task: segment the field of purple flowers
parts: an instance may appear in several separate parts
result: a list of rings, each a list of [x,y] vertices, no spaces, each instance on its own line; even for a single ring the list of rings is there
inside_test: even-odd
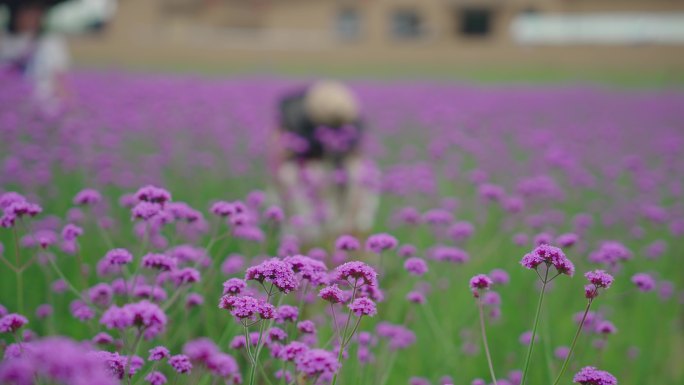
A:
[[[271,201],[265,144],[274,126],[276,98],[302,80],[260,77],[239,79],[98,72],[73,73],[74,100],[66,111],[47,113],[18,96],[27,93],[24,85],[6,77],[0,80],[0,384],[108,385],[113,384],[372,384],[547,385],[684,384],[684,270],[684,91],[613,89],[590,86],[486,86],[416,81],[352,82],[369,126],[364,148],[375,159],[382,174],[369,181],[381,191],[381,206],[373,231],[307,244],[282,232],[285,223],[298,224]]]

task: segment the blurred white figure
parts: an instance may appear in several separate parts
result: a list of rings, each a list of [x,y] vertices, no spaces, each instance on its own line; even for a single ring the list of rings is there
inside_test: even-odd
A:
[[[115,0],[71,0],[56,7],[49,13],[47,23],[51,30],[57,30],[64,33],[71,34],[94,33],[99,33],[105,30],[114,17],[118,7],[118,2]]]
[[[44,27],[45,18],[48,10],[60,1],[56,0],[0,0],[0,4],[6,5],[9,15],[9,19],[5,30],[0,37],[0,67],[4,70],[23,77],[32,83],[35,99],[48,111],[57,109],[67,96],[67,90],[65,77],[69,67],[70,59],[66,44],[63,38],[59,35],[47,33]]]
[[[364,135],[364,128],[360,117],[358,104],[350,90],[338,82],[323,81],[283,97],[280,104],[280,125],[271,149],[272,159],[272,169],[282,205],[291,220],[286,231],[294,233],[302,240],[309,243],[344,234],[357,234],[371,231],[379,201],[379,172],[374,163],[362,152],[361,145]]]

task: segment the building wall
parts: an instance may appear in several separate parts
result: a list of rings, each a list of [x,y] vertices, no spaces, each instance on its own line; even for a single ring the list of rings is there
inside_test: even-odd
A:
[[[77,61],[92,62],[99,61],[149,63],[160,61],[166,63],[181,63],[185,67],[195,66],[202,61],[218,67],[241,63],[244,67],[304,64],[310,66],[348,65],[377,67],[414,65],[423,68],[435,66],[476,68],[497,66],[579,68],[601,67],[610,68],[656,68],[663,71],[676,72],[684,70],[684,57],[681,46],[522,46],[515,43],[510,35],[510,21],[522,11],[533,9],[538,12],[561,13],[616,11],[684,12],[684,0],[265,0],[127,0],[120,2],[119,11],[106,34],[98,39],[74,39],[72,45]],[[483,37],[466,37],[458,33],[457,10],[474,6],[494,9],[490,35]],[[398,9],[414,9],[421,15],[425,24],[422,37],[415,39],[395,39],[391,33],[391,14]],[[343,8],[357,9],[361,19],[359,39],[339,39],[335,32],[336,17]],[[168,1],[181,2],[170,8]]]

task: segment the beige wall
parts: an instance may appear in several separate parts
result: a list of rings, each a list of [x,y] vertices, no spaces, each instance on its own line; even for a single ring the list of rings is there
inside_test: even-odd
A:
[[[76,63],[98,63],[152,66],[156,63],[187,68],[197,68],[293,66],[311,67],[348,66],[375,68],[415,66],[421,68],[494,68],[501,67],[542,68],[639,70],[648,69],[679,73],[684,72],[684,55],[680,46],[524,47],[516,45],[508,35],[509,20],[522,9],[533,3],[539,11],[572,12],[601,10],[684,11],[684,0],[415,0],[201,0],[211,4],[185,13],[163,12],[165,0],[121,0],[119,12],[106,34],[99,38],[75,38],[72,47]],[[497,8],[493,36],[484,39],[460,37],[455,31],[453,9],[469,4],[482,4],[490,2]],[[420,11],[429,27],[427,37],[412,41],[398,41],[390,35],[390,17],[392,10],[400,7],[414,7]],[[334,37],[333,28],[336,13],[343,6],[357,6],[362,16],[362,40],[343,43]]]

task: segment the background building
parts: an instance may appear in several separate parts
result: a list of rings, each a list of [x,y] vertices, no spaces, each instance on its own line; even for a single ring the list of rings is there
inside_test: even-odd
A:
[[[74,46],[76,56],[84,62],[101,61],[139,65],[159,61],[179,66],[202,63],[211,68],[234,66],[244,68],[283,66],[338,66],[443,68],[546,68],[569,69],[600,68],[614,70],[647,69],[675,73],[684,68],[684,1],[680,0],[202,0],[124,0],[119,3],[118,13],[107,34],[99,39],[76,39]]]

